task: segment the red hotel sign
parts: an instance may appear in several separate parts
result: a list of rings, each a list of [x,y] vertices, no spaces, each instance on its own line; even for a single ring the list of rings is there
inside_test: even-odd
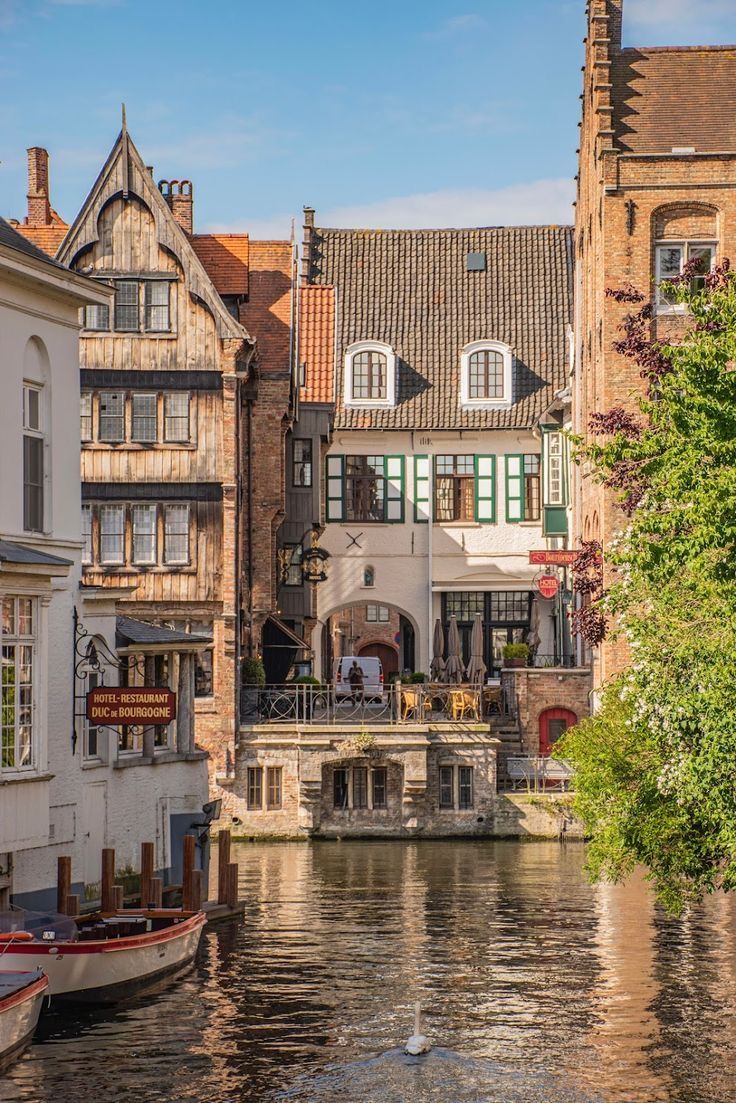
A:
[[[555,598],[559,589],[559,581],[556,576],[548,575],[542,575],[537,581],[537,587],[541,596],[547,599]]]
[[[90,722],[102,725],[136,725],[149,726],[168,723],[176,718],[176,694],[169,689],[157,687],[101,687],[87,692],[86,716]]]
[[[579,552],[575,550],[542,550],[529,552],[529,564],[545,565],[568,566],[575,562],[578,556]]]

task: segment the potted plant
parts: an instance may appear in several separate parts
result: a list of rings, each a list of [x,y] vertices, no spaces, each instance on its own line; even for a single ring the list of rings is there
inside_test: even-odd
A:
[[[522,668],[527,665],[529,657],[529,648],[527,644],[523,643],[508,643],[503,648],[504,668]]]
[[[408,679],[408,684],[424,684],[427,680],[424,672],[418,671],[411,674]]]
[[[243,660],[241,667],[241,699],[240,703],[241,719],[252,722],[257,721],[259,714],[259,691],[265,687],[266,679],[265,670],[262,660],[256,657],[250,657]]]

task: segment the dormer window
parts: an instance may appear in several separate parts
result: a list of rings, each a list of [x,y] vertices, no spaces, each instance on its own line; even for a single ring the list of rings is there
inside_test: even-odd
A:
[[[461,405],[476,408],[496,408],[510,405],[512,401],[512,351],[507,345],[496,341],[478,341],[465,346],[461,355]]]
[[[344,398],[345,405],[367,407],[377,406],[382,407],[395,405],[395,385],[396,357],[391,347],[382,343],[374,342],[360,342],[350,346],[347,351],[345,361]]]

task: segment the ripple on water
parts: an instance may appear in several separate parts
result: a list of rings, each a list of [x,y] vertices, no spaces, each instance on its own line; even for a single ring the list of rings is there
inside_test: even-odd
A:
[[[572,845],[463,841],[248,844],[239,848],[242,893],[248,902],[244,920],[206,930],[194,972],[175,985],[116,1009],[46,1017],[37,1045],[0,1082],[1,1103],[69,1103],[104,1099],[106,1103],[392,1103],[548,1103],[736,1103],[736,915],[732,902],[717,897],[681,921],[669,919],[656,909],[642,880],[617,888],[588,886],[582,871],[583,848]],[[409,1035],[417,998],[425,1010],[425,1031],[440,1048],[411,1065],[395,1047]]]

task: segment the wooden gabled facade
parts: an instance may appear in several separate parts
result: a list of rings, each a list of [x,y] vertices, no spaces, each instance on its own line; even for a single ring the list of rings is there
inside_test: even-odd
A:
[[[240,391],[248,377],[255,342],[226,306],[196,252],[168,196],[164,197],[123,126],[103,169],[56,255],[64,265],[115,286],[115,299],[110,309],[87,310],[81,335],[81,414],[85,584],[118,590],[127,615],[212,636],[213,648],[199,663],[196,678],[196,736],[220,770],[234,736],[240,595],[238,461]]]

